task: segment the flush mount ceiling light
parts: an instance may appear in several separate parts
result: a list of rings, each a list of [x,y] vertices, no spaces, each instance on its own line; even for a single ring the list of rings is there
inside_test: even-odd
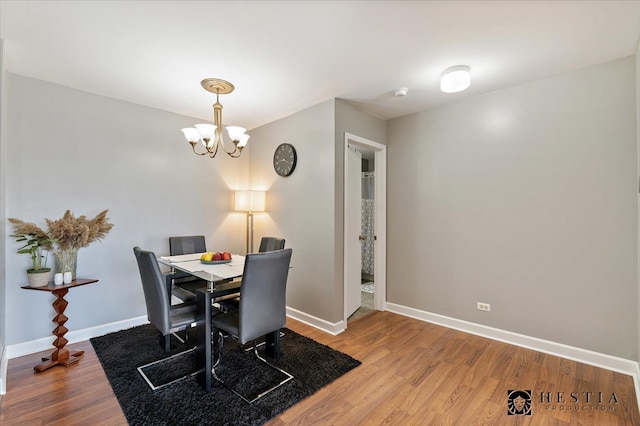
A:
[[[209,78],[201,81],[202,87],[206,90],[216,94],[216,102],[213,106],[214,112],[214,124],[196,124],[194,128],[183,128],[182,131],[186,139],[190,143],[195,154],[200,155],[209,155],[212,159],[216,155],[219,147],[222,146],[223,151],[233,158],[238,158],[241,154],[242,150],[249,139],[249,135],[245,134],[246,129],[238,126],[226,126],[227,133],[232,142],[233,146],[232,150],[227,149],[224,142],[222,128],[222,111],[223,107],[219,102],[219,95],[231,93],[234,89],[234,85],[227,81],[215,78]],[[201,142],[206,151],[199,153],[196,149],[198,142]]]
[[[441,76],[441,91],[445,93],[454,93],[462,91],[468,88],[470,85],[471,78],[470,73],[470,67],[463,65],[458,65],[446,69]]]

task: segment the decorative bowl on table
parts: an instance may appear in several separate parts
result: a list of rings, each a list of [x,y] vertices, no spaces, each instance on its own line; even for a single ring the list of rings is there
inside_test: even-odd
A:
[[[231,253],[224,251],[226,252],[209,252],[205,253],[201,256],[200,261],[203,264],[220,264],[227,263],[231,262],[232,258]]]

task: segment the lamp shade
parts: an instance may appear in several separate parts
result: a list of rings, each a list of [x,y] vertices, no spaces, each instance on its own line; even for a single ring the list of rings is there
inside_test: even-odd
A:
[[[265,211],[265,191],[260,191],[245,190],[241,191],[236,191],[235,194],[234,211],[252,212],[261,212]]]
[[[229,136],[232,141],[239,141],[244,133],[245,133],[246,129],[238,126],[226,126],[226,129]]]
[[[198,131],[199,132],[202,139],[213,139],[214,133],[215,135],[215,130],[217,126],[212,124],[196,124],[195,127]]]
[[[192,128],[183,128],[182,131],[187,141],[192,142],[198,142],[200,139],[200,134],[196,128],[190,127]]]
[[[251,136],[247,134],[243,134],[240,138],[239,140],[238,147],[244,147],[247,143],[250,137]]]

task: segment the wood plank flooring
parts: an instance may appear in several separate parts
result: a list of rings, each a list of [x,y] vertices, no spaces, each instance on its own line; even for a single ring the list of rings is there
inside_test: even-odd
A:
[[[561,358],[471,335],[387,312],[373,312],[350,323],[347,331],[335,337],[289,318],[287,324],[289,328],[361,360],[361,365],[267,423],[271,426],[296,425],[585,425],[640,425],[640,419],[632,377]],[[9,360],[7,389],[0,406],[0,425],[126,425],[126,421],[90,343],[86,341],[70,346],[86,352],[79,365],[69,368],[55,367],[43,373],[33,374],[33,367],[46,352]],[[507,390],[532,390],[531,415],[508,415]]]

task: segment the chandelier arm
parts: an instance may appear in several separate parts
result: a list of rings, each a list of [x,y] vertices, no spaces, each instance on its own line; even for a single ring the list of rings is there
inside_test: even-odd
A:
[[[241,154],[241,150],[234,150],[234,152],[230,153],[225,151],[230,157],[235,158],[239,158]],[[237,154],[233,154],[237,151],[238,151]]]
[[[210,158],[214,158],[216,155],[218,150],[219,144],[217,139],[214,139],[214,143],[212,148],[207,148],[208,153]]]
[[[193,151],[196,155],[204,156],[209,152],[205,152],[201,153],[196,151],[196,147],[197,143],[195,142],[190,142],[192,141],[188,142],[191,144]]]
[[[232,151],[228,151],[224,145],[223,148],[223,149],[225,152],[226,153],[234,158],[238,158],[237,157],[233,157],[233,153],[234,155],[238,150],[237,145],[234,144],[234,150]]]

